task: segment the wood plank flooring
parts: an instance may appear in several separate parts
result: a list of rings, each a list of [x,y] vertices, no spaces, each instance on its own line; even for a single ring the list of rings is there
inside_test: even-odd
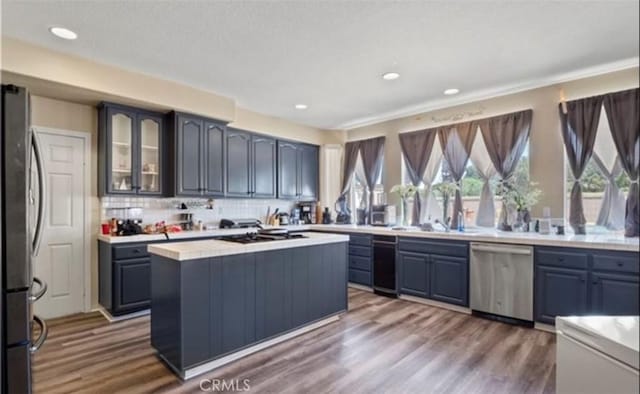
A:
[[[34,393],[144,393],[148,392],[179,393],[200,392],[200,379],[237,380],[249,379],[250,392],[263,393],[529,393],[555,392],[555,339],[553,334],[486,320],[463,314],[411,302],[380,297],[360,290],[349,289],[350,311],[337,322],[250,356],[210,373],[182,382],[157,358],[150,344],[149,316],[111,324],[98,313],[78,315],[49,321],[50,330],[49,339],[33,359]]]

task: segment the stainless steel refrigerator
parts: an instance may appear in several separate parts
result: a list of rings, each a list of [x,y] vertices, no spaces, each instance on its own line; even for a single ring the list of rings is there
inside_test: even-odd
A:
[[[41,157],[36,137],[30,129],[29,95],[26,89],[10,85],[2,85],[2,100],[0,112],[1,124],[0,175],[1,205],[0,214],[2,225],[0,230],[1,240],[0,251],[2,256],[0,309],[2,313],[2,321],[0,327],[0,342],[2,346],[2,353],[0,359],[1,374],[0,389],[1,393],[31,393],[31,357],[42,345],[46,339],[48,330],[45,322],[32,313],[32,306],[46,291],[46,284],[33,276],[32,261],[37,254],[42,233],[45,204],[44,182]],[[33,338],[32,331],[36,333],[37,338]]]

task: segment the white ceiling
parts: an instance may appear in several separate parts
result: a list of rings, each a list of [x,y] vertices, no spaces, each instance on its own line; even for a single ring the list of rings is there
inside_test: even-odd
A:
[[[483,96],[556,81],[578,70],[588,73],[637,64],[639,52],[639,4],[638,0],[618,1],[572,1],[552,2],[530,1],[419,1],[415,2],[361,1],[328,2],[310,1],[215,2],[211,1],[12,1],[2,0],[2,33],[60,51],[175,81],[235,98],[239,106],[259,112],[322,128],[346,128]],[[78,32],[79,39],[72,42],[56,39],[46,30],[53,25],[61,25]],[[398,71],[402,76],[396,81],[384,81],[380,77],[385,71]],[[454,98],[442,96],[443,89],[457,87],[463,92]],[[302,111],[293,109],[296,103],[308,103],[309,109]]]

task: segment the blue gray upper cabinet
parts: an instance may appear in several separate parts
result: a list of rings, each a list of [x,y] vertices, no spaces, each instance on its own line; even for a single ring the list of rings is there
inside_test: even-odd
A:
[[[252,189],[251,184],[251,155],[252,149],[251,134],[245,131],[231,128],[228,128],[225,139],[226,143],[227,156],[226,171],[226,195],[233,197],[242,197],[247,198],[251,196]]]
[[[99,195],[162,195],[164,190],[163,179],[164,175],[165,143],[164,119],[162,114],[131,107],[108,103],[101,103],[99,107]]]
[[[226,175],[227,185],[226,195],[232,197],[255,198],[276,198],[276,139],[238,129],[228,128],[226,136],[227,161],[226,166],[227,171]]]
[[[276,140],[269,137],[258,135],[252,135],[252,187],[251,191],[254,198],[276,198],[276,144]]]
[[[295,199],[305,201],[314,201],[318,199],[319,167],[319,149],[317,146],[286,141],[278,141],[278,197],[284,199]]]
[[[224,176],[225,154],[224,146],[225,124],[221,122],[192,115],[174,112],[170,114],[168,123],[172,132],[172,142],[168,157],[173,164],[173,170],[169,176],[174,196],[224,196]]]

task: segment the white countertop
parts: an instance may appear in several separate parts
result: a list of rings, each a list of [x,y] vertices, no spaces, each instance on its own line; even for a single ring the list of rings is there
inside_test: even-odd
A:
[[[164,234],[144,234],[128,236],[113,236],[98,234],[98,240],[105,242],[114,244],[136,242],[144,242],[164,240],[177,240],[203,238],[211,238],[230,235],[243,234],[249,232],[254,232],[258,229],[252,228],[239,228],[235,229],[216,229],[197,231],[184,231]],[[302,225],[300,226],[285,226],[290,231],[306,231],[312,227],[308,225]],[[264,228],[275,228],[271,226],[264,226]]]
[[[640,246],[639,238],[627,238],[621,235],[596,234],[578,235],[571,234],[561,235],[543,235],[533,232],[506,232],[493,229],[477,228],[470,229],[465,232],[452,231],[447,233],[439,231],[433,232],[426,232],[414,227],[410,227],[405,230],[393,230],[389,227],[345,225],[334,225],[311,225],[310,229],[321,231],[360,233],[424,238],[462,240],[480,242],[488,242],[527,245],[536,245],[598,249],[629,251],[639,252]]]
[[[244,244],[219,240],[199,240],[184,242],[177,242],[153,244],[148,246],[148,251],[152,254],[163,256],[175,260],[179,261],[222,256],[274,250],[334,243],[345,242],[349,242],[349,237],[345,235],[325,233],[301,233],[308,238],[302,238],[286,240],[281,240],[258,243]]]
[[[572,316],[570,317],[556,317],[556,329],[558,333],[568,336],[590,347],[600,351],[639,370],[640,358],[639,346],[640,334],[640,318],[636,316]]]
[[[533,232],[506,232],[493,229],[477,228],[469,229],[463,233],[452,231],[448,233],[442,232],[426,232],[414,227],[410,227],[405,230],[393,230],[389,227],[346,225],[333,225],[312,225],[284,226],[290,231],[303,231],[312,230],[339,233],[343,232],[388,235],[437,239],[445,239],[514,244],[552,246],[639,252],[640,248],[639,238],[627,238],[621,235],[609,234],[598,234],[576,235],[572,234],[560,235],[543,235]],[[256,229],[217,229],[202,231],[186,231],[168,234],[168,239],[172,240],[179,240],[191,238],[211,238],[221,236],[246,233]],[[141,235],[113,237],[99,234],[98,239],[105,242],[112,243],[145,242],[167,239],[164,234]]]

